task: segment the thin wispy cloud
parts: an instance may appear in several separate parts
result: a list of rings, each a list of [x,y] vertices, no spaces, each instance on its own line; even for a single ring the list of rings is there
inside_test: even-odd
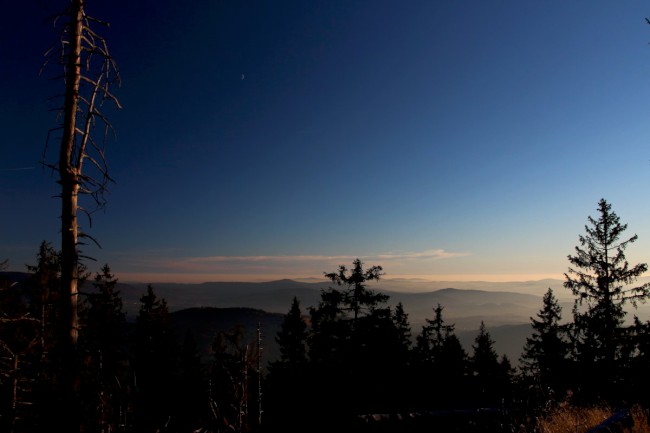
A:
[[[473,255],[466,252],[450,252],[443,249],[432,249],[412,252],[357,255],[348,254],[328,255],[271,255],[180,257],[180,251],[175,249],[149,250],[147,254],[124,254],[114,257],[123,264],[117,273],[122,279],[129,281],[164,282],[188,282],[199,283],[209,281],[268,281],[285,278],[296,279],[324,279],[324,273],[336,270],[339,265],[351,266],[354,259],[360,258],[366,266],[381,265],[386,273],[384,278],[393,279],[432,281],[479,281],[483,282],[496,281],[527,281],[548,278],[561,278],[561,274],[516,274],[452,273],[457,260]]]
[[[310,262],[341,260],[344,261],[349,261],[359,258],[362,260],[438,260],[455,258],[470,255],[467,253],[458,253],[448,252],[442,249],[432,249],[419,252],[397,253],[389,253],[365,255],[270,255],[248,256],[219,256],[197,257],[185,259],[187,263],[211,263],[234,262]]]
[[[458,253],[448,252],[442,249],[432,249],[419,252],[387,254],[381,254],[369,257],[379,260],[441,260],[467,256],[471,254],[467,253]]]
[[[468,253],[448,252],[442,249],[431,249],[416,252],[371,254],[361,255],[344,254],[334,255],[268,255],[228,256],[224,255],[197,257],[149,256],[130,263],[133,269],[139,268],[144,271],[156,269],[163,269],[167,272],[186,273],[191,274],[196,273],[207,274],[212,273],[216,275],[226,273],[250,274],[303,275],[322,275],[324,271],[332,270],[340,265],[350,266],[353,260],[358,258],[368,265],[385,265],[388,261],[390,268],[395,268],[410,264],[414,266],[424,266],[434,261],[453,259],[469,255]]]
[[[353,256],[341,255],[334,256],[320,255],[261,255],[257,256],[215,256],[188,258],[185,261],[189,263],[212,263],[235,262],[249,262],[253,263],[260,262],[285,262],[289,261],[296,262],[304,262],[338,260],[346,260]]]

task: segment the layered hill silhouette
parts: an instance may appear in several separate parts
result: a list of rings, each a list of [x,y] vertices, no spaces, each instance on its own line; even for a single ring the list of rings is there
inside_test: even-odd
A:
[[[439,303],[445,307],[445,318],[456,320],[457,328],[477,328],[481,320],[498,325],[528,322],[531,314],[540,309],[543,294],[549,286],[544,282],[540,282],[533,286],[529,284],[525,286],[526,291],[510,290],[494,290],[494,283],[484,283],[489,289],[468,288],[436,287],[436,283],[411,283],[409,285],[389,280],[368,288],[390,295],[390,304],[395,305],[399,302],[403,303],[413,325],[424,323],[424,317],[432,317],[432,309]],[[302,282],[291,280],[278,280],[269,282],[253,283],[231,282],[212,282],[196,284],[168,283],[153,283],[154,290],[158,297],[165,298],[171,311],[194,307],[244,307],[260,309],[270,312],[286,313],[294,296],[298,298],[304,311],[320,302],[320,292],[332,286],[329,282]],[[130,313],[137,313],[140,298],[146,291],[147,283],[119,283],[118,287],[122,294],[126,310]],[[472,323],[477,317],[481,317],[476,324]],[[562,286],[558,280],[556,286]],[[474,282],[471,287],[478,287]]]
[[[266,366],[268,362],[278,359],[280,355],[279,348],[275,341],[275,337],[280,329],[283,319],[283,315],[279,313],[269,313],[262,310],[247,308],[225,308],[202,307],[182,309],[171,313],[170,320],[179,340],[185,337],[186,332],[191,331],[204,362],[209,362],[212,351],[212,344],[217,334],[223,331],[228,332],[240,326],[243,330],[242,345],[249,345],[253,350],[257,350],[257,331],[259,326],[260,332],[262,365]]]
[[[485,282],[436,282],[401,279],[386,279],[368,287],[390,296],[389,304],[394,306],[400,301],[409,317],[413,336],[418,334],[427,318],[433,318],[433,310],[439,303],[444,307],[443,317],[447,324],[454,324],[456,332],[468,353],[482,321],[495,342],[495,348],[500,355],[505,354],[516,364],[526,339],[531,334],[530,318],[535,316],[542,306],[542,297],[548,288],[552,288],[563,309],[563,318],[570,321],[573,298],[568,290],[563,288],[561,280],[495,283]],[[333,286],[328,281],[298,281],[286,279],[266,282],[209,282],[196,284],[186,283],[152,283],[156,295],[166,300],[180,339],[191,328],[205,355],[209,354],[210,344],[217,332],[231,329],[238,324],[244,327],[247,340],[253,341],[258,321],[262,326],[263,344],[265,348],[265,360],[274,360],[279,353],[274,338],[294,296],[300,301],[303,314],[308,315],[308,307],[318,305],[321,291]],[[138,313],[141,297],[146,293],[147,283],[131,282],[118,282],[118,289],[121,293],[128,320],[134,320]],[[650,320],[650,305],[642,304],[636,310],[628,309],[628,320],[636,315],[643,320]],[[30,274],[19,272],[5,272],[0,274],[11,281],[23,282]]]
[[[435,282],[405,279],[386,279],[368,287],[391,296],[389,304],[394,306],[401,301],[409,318],[413,335],[419,334],[426,318],[432,318],[434,308],[440,303],[444,308],[443,317],[448,324],[454,324],[458,336],[466,350],[471,353],[471,346],[483,320],[495,343],[495,350],[501,355],[506,354],[513,364],[517,364],[526,339],[531,333],[530,318],[535,316],[542,306],[542,298],[548,287],[553,289],[563,308],[563,318],[570,321],[573,298],[570,292],[563,287],[561,280],[544,280],[521,282]],[[287,313],[294,295],[300,302],[303,314],[308,315],[308,307],[318,305],[321,291],[333,286],[329,281],[299,281],[285,279],[274,281],[256,283],[248,282],[209,282],[197,284],[157,283],[152,284],[158,296],[166,299],[172,312],[190,308],[210,307],[217,308],[212,314],[219,314],[220,309],[243,308],[261,310],[269,314],[269,329],[262,334],[268,336],[276,334],[283,314]],[[146,283],[119,283],[128,316],[135,317],[139,304],[139,299],[146,291]],[[638,309],[630,311],[629,320],[635,314],[644,320],[650,319],[650,305],[640,305]],[[272,360],[278,352],[274,338],[265,339],[268,352],[266,356]],[[247,328],[247,336],[255,332],[254,328]]]
[[[435,288],[445,284],[406,280],[386,280],[372,288],[390,296],[391,306],[401,302],[408,315],[414,336],[419,333],[427,318],[433,318],[433,309],[440,303],[444,308],[443,317],[447,323],[455,325],[459,338],[468,352],[478,331],[481,321],[485,323],[495,343],[495,348],[500,355],[505,354],[516,364],[527,336],[531,334],[530,320],[541,308],[543,295],[551,282],[560,287],[562,282],[551,280],[523,283],[506,283],[502,285],[508,288],[523,291],[495,291],[495,283],[483,283],[490,290],[446,288]],[[287,312],[294,296],[299,299],[303,313],[307,315],[309,306],[317,306],[322,290],[332,287],[330,282],[303,282],[291,280],[279,280],[259,283],[215,282],[197,284],[159,283],[152,284],[158,297],[166,299],[174,317],[180,314],[195,325],[202,323],[198,316],[215,324],[228,322],[217,316],[222,314],[232,318],[235,311],[249,314],[253,310],[266,312],[268,316],[264,321],[270,328],[264,330],[263,335],[268,336],[277,332],[283,314]],[[146,283],[120,283],[119,285],[129,317],[136,317],[139,306],[139,299],[146,291]],[[218,329],[217,325],[202,326],[201,330],[192,330],[202,335],[202,344],[205,348],[209,343],[206,339]],[[278,352],[274,338],[267,338],[264,343],[267,347],[266,358],[271,361]],[[255,325],[249,319],[241,319],[249,322],[246,327],[247,337],[255,333]],[[571,300],[566,299],[564,303],[566,315],[570,313]],[[459,284],[469,287],[480,287],[479,283]],[[236,324],[230,319],[229,325]]]

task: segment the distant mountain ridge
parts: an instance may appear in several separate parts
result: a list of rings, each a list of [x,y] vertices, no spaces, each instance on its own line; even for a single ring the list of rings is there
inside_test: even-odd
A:
[[[171,311],[187,308],[198,307],[244,307],[260,309],[268,312],[281,313],[286,313],[294,296],[300,299],[303,307],[316,304],[320,296],[320,288],[326,288],[327,284],[315,283],[302,283],[291,280],[279,280],[268,282],[255,283],[245,282],[211,282],[191,284],[177,283],[156,283],[152,284],[154,291],[159,298],[165,298]],[[140,298],[146,291],[147,284],[141,283],[118,283],[118,288],[121,292],[127,312],[137,313]]]
[[[415,333],[433,314],[433,309],[440,303],[444,308],[443,316],[447,322],[455,324],[457,330],[477,330],[482,319],[488,326],[530,324],[530,316],[535,316],[542,305],[542,296],[550,286],[563,307],[563,318],[569,319],[573,299],[569,291],[562,286],[562,280],[547,280],[497,283],[485,282],[437,282],[401,279],[397,280],[385,279],[368,287],[389,295],[391,306],[402,302]],[[259,309],[271,313],[286,313],[294,296],[300,301],[303,313],[307,313],[309,307],[318,305],[321,291],[333,286],[329,281],[305,282],[286,279],[266,282],[216,282],[194,283],[152,283],[156,296],[166,299],[170,311],[199,307],[216,307],[220,308],[241,307]],[[119,282],[117,287],[120,291],[128,317],[133,320],[139,309],[140,299],[146,292],[147,284]],[[631,311],[630,318],[636,313],[642,320],[650,319],[650,305],[640,304],[638,311]],[[13,281],[24,281],[30,274],[18,272],[2,272],[0,274]],[[457,284],[457,287],[443,287],[447,284]]]
[[[531,333],[530,320],[542,308],[542,296],[549,287],[553,289],[563,308],[563,319],[570,320],[573,301],[570,292],[562,287],[562,280],[548,280],[500,283],[480,282],[447,282],[457,287],[445,287],[445,282],[385,279],[368,287],[390,296],[389,304],[394,306],[400,301],[409,317],[413,336],[419,333],[426,318],[433,318],[433,310],[439,303],[444,307],[443,318],[448,324],[452,324],[468,352],[482,320],[494,339],[497,351],[508,355],[514,364],[517,360],[527,337]],[[288,310],[294,295],[300,302],[303,314],[308,314],[309,307],[318,305],[321,291],[333,286],[329,281],[307,282],[285,279],[264,282],[152,283],[157,297],[166,299],[170,310],[174,314],[190,309],[195,312],[199,309],[236,309],[260,310],[271,317],[276,330],[277,322]],[[121,293],[128,319],[133,320],[137,316],[141,297],[146,293],[147,283],[117,283]],[[650,319],[650,305],[640,304],[639,309],[627,315],[630,320],[635,314],[644,321]],[[0,275],[12,281],[23,282],[30,274],[17,272],[2,272]],[[272,339],[267,343],[273,347]]]
[[[540,309],[544,290],[537,295],[504,291],[494,291],[448,288],[417,292],[395,291],[400,286],[393,284],[381,284],[369,287],[390,296],[389,303],[394,306],[401,301],[410,317],[411,324],[417,326],[424,324],[424,319],[433,316],[433,310],[439,302],[445,309],[445,319],[456,323],[458,328],[478,329],[482,316],[487,324],[496,325],[528,323],[530,316]],[[158,297],[166,299],[171,311],[195,307],[248,307],[275,313],[286,313],[294,296],[299,299],[303,312],[307,312],[308,307],[318,305],[321,291],[328,288],[332,285],[326,281],[311,283],[288,280],[278,280],[260,283],[214,282],[195,284],[169,283],[153,283],[154,290]],[[122,294],[127,311],[137,314],[140,297],[146,292],[147,283],[119,283],[118,287]],[[427,289],[424,285],[418,289]]]
[[[389,304],[394,306],[401,301],[409,317],[413,338],[419,333],[427,318],[433,318],[433,310],[439,302],[444,308],[443,316],[448,324],[454,324],[458,335],[465,349],[469,352],[481,322],[485,322],[495,343],[495,348],[500,355],[505,353],[516,365],[526,339],[532,330],[530,326],[530,317],[535,315],[542,305],[542,297],[548,287],[548,281],[541,282],[536,285],[516,283],[516,287],[521,287],[530,292],[538,291],[540,295],[503,291],[476,290],[477,284],[470,284],[468,289],[448,288],[436,288],[435,284],[420,282],[413,285],[385,280],[370,287],[390,296]],[[221,309],[244,307],[262,310],[269,313],[282,315],[287,312],[294,296],[299,299],[303,313],[308,315],[308,308],[319,303],[321,291],[332,286],[330,282],[302,282],[291,280],[279,280],[261,283],[212,282],[197,284],[182,284],[162,283],[152,284],[158,297],[166,299],[172,312],[190,308],[195,312],[198,307]],[[120,283],[119,286],[127,309],[132,318],[136,316],[140,297],[145,293],[147,285],[142,283]],[[269,358],[273,359],[273,353],[276,349],[274,340],[268,342],[270,351]],[[403,289],[428,290],[419,292],[407,292]],[[492,289],[498,286],[488,284]]]

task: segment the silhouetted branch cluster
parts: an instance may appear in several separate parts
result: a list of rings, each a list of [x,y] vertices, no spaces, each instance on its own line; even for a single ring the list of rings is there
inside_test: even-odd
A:
[[[105,151],[108,134],[115,134],[114,128],[103,110],[105,103],[109,102],[119,109],[123,108],[112,89],[121,83],[118,67],[110,52],[105,38],[94,30],[93,26],[110,27],[108,23],[87,15],[82,7],[80,21],[76,22],[68,18],[72,12],[68,9],[54,19],[55,27],[59,27],[59,40],[45,54],[46,59],[41,70],[43,71],[51,62],[61,67],[62,73],[55,75],[52,79],[62,79],[66,88],[71,78],[71,74],[78,74],[78,104],[76,109],[73,144],[69,154],[64,157],[68,165],[64,170],[72,170],[80,187],[80,193],[90,195],[93,199],[95,206],[91,208],[78,207],[88,215],[106,204],[104,195],[107,190],[107,184],[113,181],[109,174]],[[54,109],[61,124],[49,130],[42,160],[42,164],[56,172],[62,171],[59,154],[56,162],[47,161],[48,148],[51,140],[61,141],[61,136],[52,136],[57,132],[61,132],[65,127],[64,122],[66,106],[66,95],[62,94],[54,98],[62,101],[61,105]],[[70,59],[75,57],[71,53],[74,30],[79,31],[81,47],[78,59],[71,64]],[[98,127],[102,129],[98,137],[94,135],[94,130]],[[77,24],[80,29],[72,29]],[[91,166],[84,166],[86,162]]]

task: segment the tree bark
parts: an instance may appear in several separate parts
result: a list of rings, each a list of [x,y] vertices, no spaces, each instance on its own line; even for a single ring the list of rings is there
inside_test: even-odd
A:
[[[71,3],[69,48],[65,74],[65,90],[63,131],[59,157],[59,168],[61,192],[61,313],[59,342],[61,350],[62,397],[63,411],[62,421],[69,432],[79,431],[77,389],[78,375],[76,349],[78,329],[77,320],[78,285],[78,269],[79,255],[77,247],[78,227],[77,217],[80,182],[78,170],[74,163],[77,123],[77,114],[79,106],[79,92],[81,76],[81,40],[83,28],[84,0],[73,0]]]
[[[81,39],[83,6],[83,0],[74,0],[71,15],[71,25],[70,50],[67,63],[63,134],[59,158],[59,165],[60,181],[62,189],[61,197],[62,203],[61,224],[61,265],[62,295],[61,300],[63,304],[64,318],[63,322],[66,329],[67,338],[74,347],[77,339],[77,301],[78,259],[77,241],[78,225],[77,220],[79,181],[79,174],[73,163],[73,154],[75,146],[77,113],[79,100]]]

